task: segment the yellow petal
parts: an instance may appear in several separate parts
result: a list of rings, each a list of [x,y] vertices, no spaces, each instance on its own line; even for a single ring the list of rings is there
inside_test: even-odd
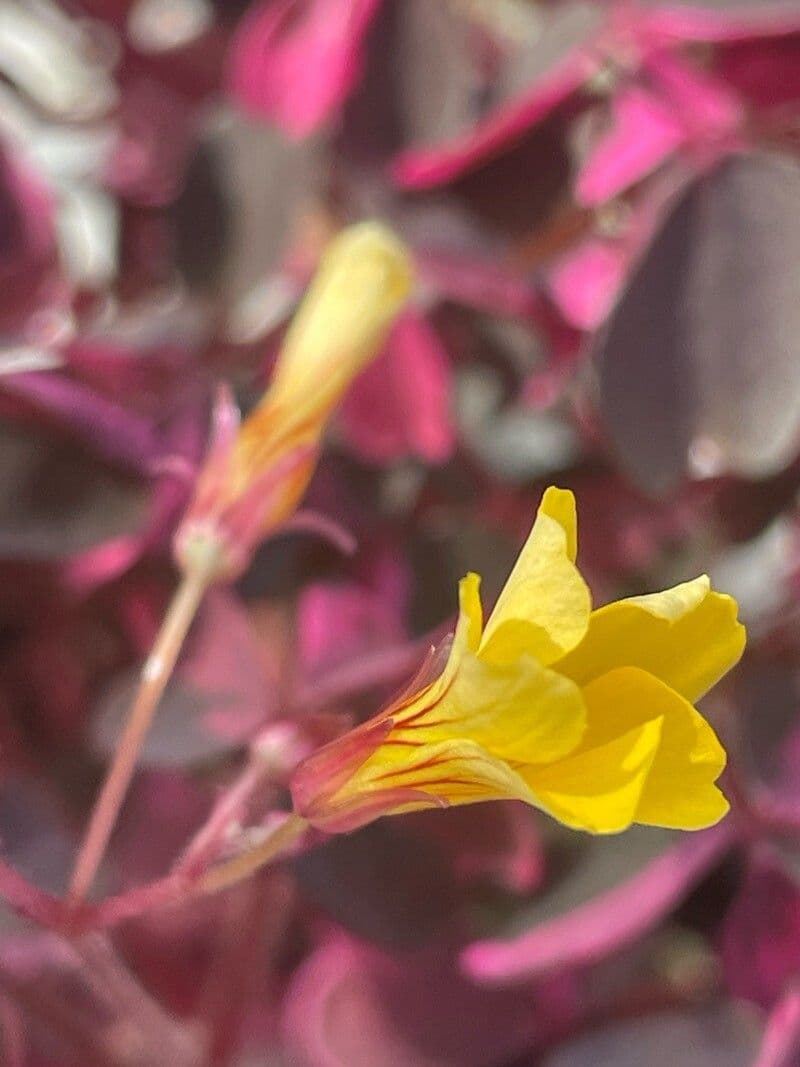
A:
[[[644,788],[660,743],[662,722],[657,718],[589,747],[581,746],[577,752],[545,768],[533,768],[525,773],[526,780],[536,796],[538,805],[567,826],[599,834],[619,832],[628,828],[636,818]]]
[[[498,663],[510,663],[526,652],[547,665],[562,656],[580,642],[586,632],[591,606],[589,590],[574,564],[577,542],[574,497],[567,491],[551,488],[544,494],[533,528],[525,545],[488,621],[480,649],[481,658]]]
[[[480,597],[480,576],[470,571],[459,583],[459,618],[454,645],[473,652],[477,651],[481,640],[483,620],[482,607]]]
[[[661,743],[647,779],[636,816],[636,822],[676,829],[697,830],[715,824],[728,812],[729,804],[715,783],[726,765],[726,754],[711,726],[689,702],[656,678],[636,668],[622,668],[599,679],[588,688],[594,690],[593,701],[606,730],[614,723],[630,722],[636,714],[640,719],[661,716],[663,720]]]
[[[354,377],[378,351],[395,317],[410,293],[413,275],[410,255],[401,241],[387,228],[375,222],[365,222],[343,230],[329,245],[308,291],[292,322],[281,349],[271,386],[262,403],[272,412],[279,407],[292,425],[324,419]]]
[[[542,665],[530,656],[523,655],[512,665],[489,663],[471,654],[465,654],[461,660],[452,680],[436,702],[428,707],[423,715],[412,713],[396,720],[395,736],[432,742],[455,738],[466,738],[479,744],[493,755],[515,763],[544,763],[564,756],[579,744],[585,728],[586,713],[581,692],[573,682]]]
[[[455,633],[441,643],[434,651],[430,661],[408,689],[408,694],[412,695],[415,687],[417,695],[415,704],[420,706],[432,704],[449,687],[464,656],[476,650],[480,641],[482,628],[482,609],[479,592],[480,586],[480,576],[471,571],[459,583],[459,613]],[[410,701],[404,701],[405,706],[410,706]]]
[[[637,666],[661,679],[691,702],[698,700],[740,659],[746,640],[745,628],[737,621],[737,603],[732,597],[712,591],[706,575],[663,592],[622,600],[608,605],[592,613],[586,635],[581,643],[558,664],[558,670],[583,685],[617,667]]]
[[[504,761],[494,756],[474,741],[460,738],[440,741],[417,748],[410,747],[394,735],[378,749],[347,784],[340,795],[374,795],[383,791],[412,790],[429,796],[434,804],[438,800],[448,804],[460,804],[496,799],[522,799],[531,802],[533,798],[523,778]]]
[[[578,750],[565,760],[547,767],[544,778],[538,774],[525,776],[538,795],[543,782],[555,791],[563,773],[569,772],[571,782],[584,773],[586,789],[592,782],[613,779],[612,762],[608,756],[610,745],[653,723],[659,723],[659,743],[640,786],[640,796],[631,817],[636,822],[688,830],[700,829],[717,822],[728,810],[727,801],[714,783],[725,766],[725,753],[711,727],[692,705],[658,679],[637,668],[619,668],[590,683],[583,692],[588,714],[586,731]],[[603,808],[593,801],[585,813],[587,829]],[[589,768],[592,755],[598,764],[590,777]]]
[[[562,528],[566,537],[566,552],[570,561],[574,563],[577,557],[577,519],[576,504],[574,494],[570,491],[551,486],[545,492],[540,503],[539,512],[548,516],[555,520]]]

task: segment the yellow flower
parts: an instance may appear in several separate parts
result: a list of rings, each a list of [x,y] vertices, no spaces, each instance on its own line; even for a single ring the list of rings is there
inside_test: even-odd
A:
[[[296,812],[324,830],[348,831],[382,815],[502,798],[521,799],[574,828],[596,833],[616,833],[636,823],[695,830],[714,824],[728,811],[728,803],[715,783],[725,765],[726,755],[711,727],[692,705],[739,660],[746,640],[733,598],[712,591],[705,575],[661,593],[621,600],[592,612],[590,593],[575,564],[577,541],[575,505],[571,492],[550,487],[544,494],[533,529],[484,628],[477,575],[471,573],[459,583],[460,612],[455,634],[405,696],[371,720],[311,755],[296,771],[291,787]]]
[[[239,427],[238,412],[228,394],[223,393],[217,405],[210,451],[197,482],[194,498],[176,536],[176,556],[185,570],[206,560],[219,544],[224,545],[224,566],[229,574],[242,569],[256,541],[286,521],[295,510],[314,471],[321,442],[330,415],[355,376],[376,356],[412,288],[413,274],[410,256],[402,242],[387,228],[376,222],[365,222],[345,229],[328,245],[315,276],[281,346],[270,386],[257,406]]]

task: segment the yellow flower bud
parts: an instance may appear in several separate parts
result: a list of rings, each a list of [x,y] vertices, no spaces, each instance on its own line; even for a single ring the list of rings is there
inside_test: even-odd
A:
[[[257,406],[239,427],[238,413],[228,393],[220,393],[210,451],[196,484],[193,500],[175,537],[175,554],[182,567],[191,569],[199,558],[220,558],[220,574],[232,575],[241,571],[259,540],[287,520],[295,510],[313,474],[328,417],[354,378],[378,353],[394,321],[411,292],[413,278],[412,257],[399,238],[379,222],[365,222],[343,230],[327,247],[317,272],[284,339],[270,386]]]

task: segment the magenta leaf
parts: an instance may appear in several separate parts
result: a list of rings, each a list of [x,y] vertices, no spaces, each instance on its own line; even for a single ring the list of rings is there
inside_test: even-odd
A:
[[[613,102],[613,117],[611,130],[595,144],[577,179],[576,194],[578,201],[589,206],[595,206],[613,198],[660,166],[684,141],[687,135],[685,126],[665,102],[638,87],[633,86],[616,93]]]
[[[360,74],[363,40],[381,0],[272,0],[254,5],[237,29],[230,53],[228,78],[231,94],[249,111],[275,122],[293,137],[301,138],[309,134],[332,115],[346,98]]]
[[[694,1067],[751,1067],[758,1044],[758,1032],[751,1019],[734,1007],[726,1007],[682,1014],[671,1012],[604,1027],[566,1045],[543,1059],[541,1067],[611,1067],[672,1067],[676,1064],[690,1064]]]
[[[274,711],[270,701],[271,692],[263,653],[251,629],[248,616],[233,594],[220,589],[209,594],[189,639],[176,673],[168,685],[153,727],[145,743],[141,764],[147,767],[177,767],[215,758],[243,745]],[[134,669],[116,678],[101,695],[95,705],[92,732],[96,748],[106,754],[112,750],[127,712],[138,681],[138,671]]]
[[[726,916],[722,936],[721,954],[727,981],[734,994],[768,1007],[775,1004],[789,984],[800,978],[800,886],[775,857],[758,855],[754,858],[739,892]]]
[[[548,118],[580,89],[597,69],[597,60],[581,46],[592,37],[603,10],[594,4],[580,4],[555,10],[550,14],[547,30],[534,44],[521,50],[501,73],[494,89],[494,97],[485,114],[468,129],[437,144],[412,146],[396,158],[392,173],[398,183],[407,188],[430,188],[453,180],[469,169],[494,158],[509,149],[528,132]]]
[[[297,636],[300,674],[305,681],[316,678],[373,652],[401,643],[405,637],[404,619],[409,593],[409,575],[401,562],[386,552],[374,559],[371,566],[364,566],[359,581],[309,584],[300,595],[297,611]]]
[[[442,463],[450,457],[455,444],[450,412],[450,366],[449,357],[437,335],[422,317],[409,311],[397,322],[387,342],[385,352],[361,374],[348,393],[340,414],[342,426],[351,445],[370,463],[381,464],[411,455],[431,463]]]
[[[557,891],[514,921],[517,927],[524,925],[523,932],[506,940],[477,941],[464,950],[461,961],[466,972],[475,979],[490,984],[519,983],[552,971],[594,963],[630,944],[662,920],[731,846],[732,832],[725,826],[687,837],[665,848],[665,835],[651,831],[630,831],[622,838],[593,840],[587,848],[582,863],[566,882],[556,886]]]
[[[447,1063],[463,1067],[495,1067],[531,1047],[539,1028],[535,997],[528,992],[487,991],[476,988],[457,975],[446,952],[388,957],[341,938],[322,946],[296,971],[284,1009],[284,1030],[291,1047],[315,1067],[402,1067],[442,1067]]]

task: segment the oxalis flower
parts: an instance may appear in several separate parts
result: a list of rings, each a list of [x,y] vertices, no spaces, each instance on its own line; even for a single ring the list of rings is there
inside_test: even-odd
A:
[[[294,513],[314,470],[329,417],[354,378],[378,353],[396,317],[411,292],[413,277],[411,258],[403,243],[387,228],[376,222],[364,222],[343,230],[327,247],[317,272],[287,332],[267,392],[240,426],[238,410],[226,390],[222,392],[215,408],[210,450],[197,482],[194,497],[178,531],[175,544],[176,557],[184,570],[207,566],[211,556],[220,573],[230,578],[244,569],[257,542],[283,524]]]
[[[468,574],[459,585],[459,620],[452,640],[437,652],[407,693],[377,716],[308,757],[295,772],[291,790],[297,814],[327,831],[349,831],[383,815],[495,799],[522,799],[571,827],[595,833],[617,833],[635,823],[694,830],[716,823],[729,807],[716,782],[727,760],[713,729],[692,705],[739,660],[746,640],[733,598],[712,591],[706,575],[659,593],[625,599],[592,611],[590,593],[575,564],[577,536],[574,496],[554,487],[544,494],[533,529],[485,627],[482,616],[478,575]]]

